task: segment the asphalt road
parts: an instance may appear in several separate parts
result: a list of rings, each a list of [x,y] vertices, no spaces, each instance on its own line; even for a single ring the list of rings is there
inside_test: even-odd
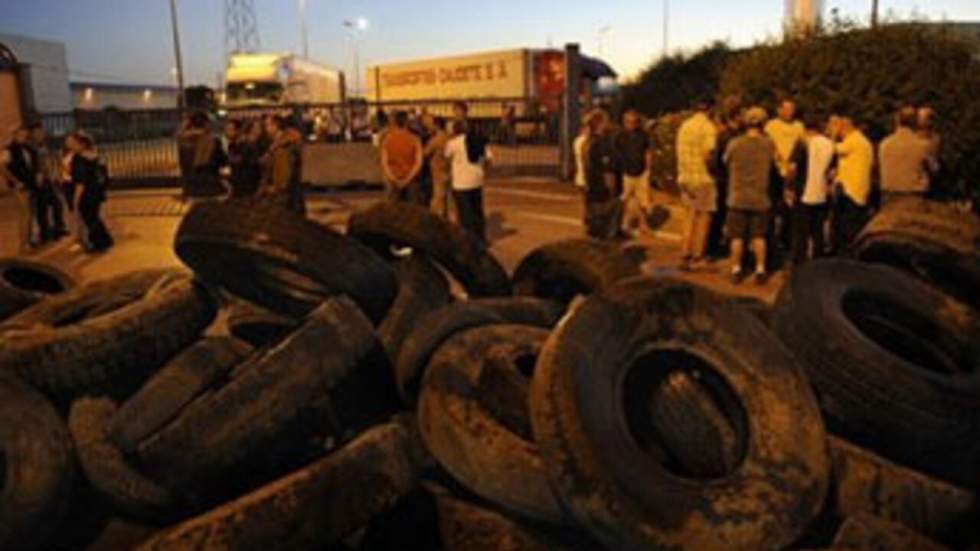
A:
[[[174,190],[145,190],[113,193],[105,208],[106,218],[118,246],[102,255],[86,255],[73,249],[67,239],[30,254],[31,258],[56,265],[82,281],[101,279],[137,269],[179,266],[180,262],[172,252],[173,234],[188,205],[177,200]],[[526,254],[546,242],[584,236],[582,221],[583,206],[579,192],[570,185],[541,180],[502,180],[489,183],[486,192],[488,230],[493,252],[508,271],[512,271]],[[668,196],[657,196],[660,224],[653,235],[622,245],[642,264],[645,273],[691,280],[724,293],[751,296],[771,302],[782,283],[782,274],[777,275],[763,288],[748,283],[735,287],[728,283],[723,262],[700,273],[689,274],[677,271],[684,212]],[[342,231],[351,212],[382,198],[379,191],[339,191],[311,194],[308,203],[311,218]],[[0,256],[16,256],[17,224],[17,205],[9,196],[0,197]]]

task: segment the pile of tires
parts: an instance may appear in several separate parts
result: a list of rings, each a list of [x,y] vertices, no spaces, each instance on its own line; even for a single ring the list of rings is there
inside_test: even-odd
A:
[[[872,549],[881,540],[898,549],[964,548],[977,540],[974,469],[978,456],[972,368],[980,356],[976,312],[908,274],[855,260],[824,261],[799,269],[766,314],[680,279],[644,277],[620,247],[585,239],[558,241],[529,252],[510,277],[483,242],[421,208],[383,203],[354,214],[344,235],[261,201],[231,200],[194,204],[177,230],[173,249],[189,270],[140,271],[103,281],[37,293],[0,324],[0,549],[289,549],[478,551],[483,550],[695,550]]]

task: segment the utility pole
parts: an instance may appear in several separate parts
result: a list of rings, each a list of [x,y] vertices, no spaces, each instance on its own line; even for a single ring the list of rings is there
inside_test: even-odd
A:
[[[669,0],[663,0],[663,48],[662,57],[667,58],[669,54]]]
[[[301,22],[301,30],[302,54],[304,59],[309,59],[308,44],[307,17],[307,0],[299,0],[299,6]]]
[[[872,0],[871,26],[872,28],[876,28],[878,25],[879,3],[879,0]]]
[[[172,28],[176,68],[176,73],[178,89],[177,104],[178,111],[182,113],[184,108],[184,82],[183,69],[178,26],[178,21],[176,7],[176,0],[170,0],[170,7]]]

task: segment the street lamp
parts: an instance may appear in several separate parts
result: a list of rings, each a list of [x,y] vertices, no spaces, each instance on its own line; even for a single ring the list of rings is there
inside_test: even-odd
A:
[[[349,30],[352,46],[355,83],[354,90],[355,97],[360,95],[361,82],[360,67],[360,60],[358,46],[358,34],[366,30],[369,26],[369,21],[363,17],[359,17],[354,20],[345,20],[342,25]]]
[[[176,65],[174,71],[177,81],[178,92],[177,101],[178,112],[182,112],[184,107],[184,87],[183,68],[180,44],[177,16],[176,0],[170,0],[170,9],[175,59]]]
[[[307,0],[299,0],[300,24],[301,24],[300,33],[302,47],[302,55],[304,59],[309,59],[308,50],[308,41],[307,18]]]
[[[607,24],[599,28],[597,34],[598,39],[597,52],[600,58],[602,58],[604,53],[604,39],[609,33],[612,29],[612,26]]]

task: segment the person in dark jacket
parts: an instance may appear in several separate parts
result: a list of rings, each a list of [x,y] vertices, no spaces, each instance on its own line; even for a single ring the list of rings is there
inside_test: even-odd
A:
[[[0,169],[4,178],[24,205],[21,215],[20,232],[21,246],[29,250],[36,249],[47,239],[49,232],[46,217],[43,216],[43,198],[38,183],[41,174],[37,154],[30,142],[30,130],[26,127],[21,127],[15,130],[12,142],[3,150],[0,162]],[[36,236],[32,230],[36,227],[37,231]]]
[[[585,164],[586,180],[585,197],[586,225],[587,233],[590,237],[609,240],[621,237],[621,227],[623,215],[623,209],[620,197],[621,161],[615,138],[616,133],[610,122],[609,116],[605,111],[597,110],[589,114],[586,119],[591,128],[589,141],[585,145]]]
[[[276,202],[301,215],[305,215],[305,203],[301,181],[302,161],[301,152],[302,138],[298,131],[288,126],[285,119],[277,115],[269,115],[265,122],[266,131],[271,139],[271,145],[261,159],[262,175],[258,196]]]
[[[60,155],[50,147],[44,127],[41,123],[35,122],[29,126],[31,133],[32,145],[37,156],[38,172],[37,179],[40,197],[40,204],[39,219],[43,219],[49,230],[48,240],[56,240],[68,235],[65,222],[64,212],[67,202],[60,184]]]
[[[220,168],[226,164],[225,154],[218,137],[214,135],[210,128],[210,120],[207,112],[193,112],[178,137],[180,164],[185,187],[184,195],[214,195],[220,193],[223,188],[220,182]]]
[[[106,178],[104,167],[100,162],[94,149],[94,140],[84,133],[76,132],[68,137],[66,145],[73,153],[71,172],[75,190],[73,203],[85,227],[87,236],[86,251],[90,253],[104,252],[113,245],[114,241],[101,217],[101,207],[106,199]]]
[[[227,158],[230,171],[229,178],[231,190],[231,196],[237,198],[254,196],[258,189],[261,177],[261,169],[259,165],[259,157],[258,146],[250,137],[251,124],[243,126],[240,120],[232,119],[226,124],[227,150]]]

